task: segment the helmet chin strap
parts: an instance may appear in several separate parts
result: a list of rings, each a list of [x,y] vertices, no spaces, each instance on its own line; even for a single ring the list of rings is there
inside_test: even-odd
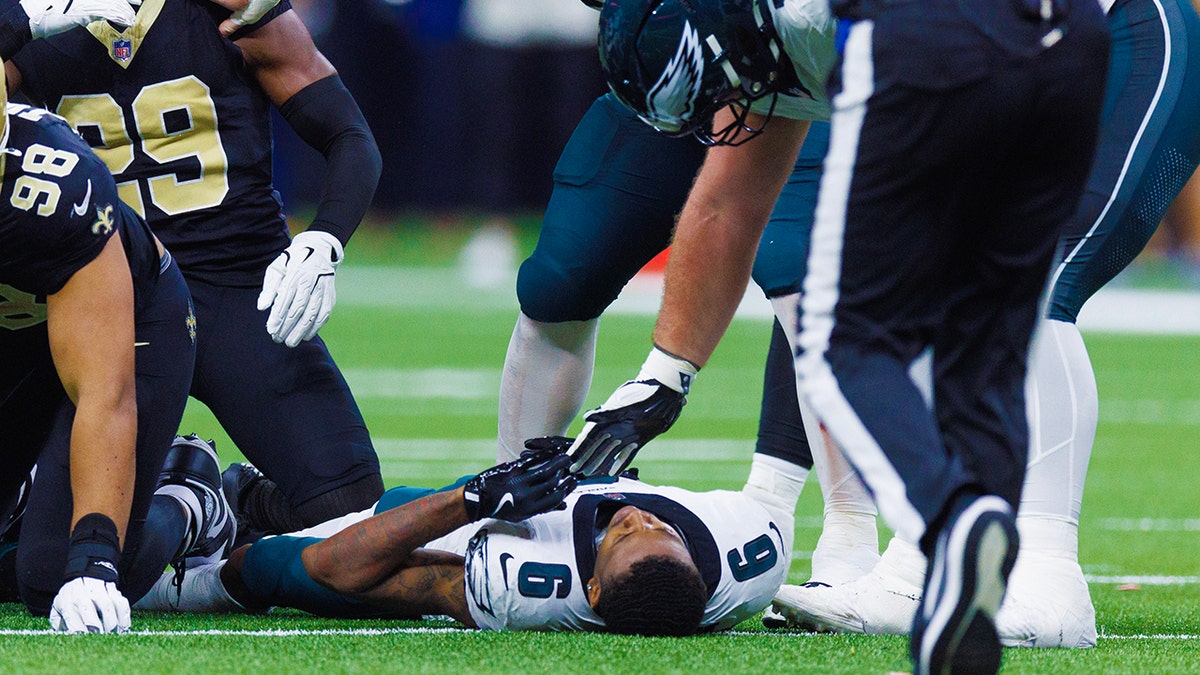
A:
[[[746,93],[748,99],[752,100],[762,95],[765,87],[775,83],[779,80],[778,66],[780,66],[781,46],[773,26],[764,16],[759,2],[752,2],[752,12],[756,25],[761,34],[765,35],[767,46],[777,67],[767,74],[766,81],[754,81],[748,82],[748,86],[744,86],[740,76],[737,72],[724,49],[715,35],[708,35],[705,42],[713,53],[714,59],[721,67],[728,81],[733,87]]]
[[[776,66],[780,65],[781,47],[780,42],[776,31],[773,24],[769,24],[768,20],[763,15],[760,2],[753,2],[752,12],[757,26],[760,32],[766,35],[767,39],[767,45],[771,53]],[[778,74],[776,70],[772,70],[768,76],[768,81],[773,84],[778,78]]]
[[[709,34],[705,41],[708,46],[713,53],[714,59],[721,67],[724,72],[729,83],[735,88],[741,89],[741,81],[739,76],[730,61],[725,51],[718,40],[715,35]]]

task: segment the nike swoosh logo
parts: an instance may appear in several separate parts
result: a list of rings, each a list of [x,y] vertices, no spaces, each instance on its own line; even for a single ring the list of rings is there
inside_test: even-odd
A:
[[[515,557],[509,553],[502,553],[499,559],[506,590],[509,588],[508,583],[508,578],[507,567],[508,561]]]
[[[136,347],[147,346],[151,343],[147,342],[135,342],[134,345]]]
[[[504,496],[500,499],[494,512],[494,513],[498,513],[507,505],[515,505],[515,500],[511,492],[506,492]]]
[[[90,179],[87,182],[87,189],[83,198],[79,204],[74,204],[73,206],[74,212],[76,216],[83,217],[86,213],[87,208],[89,204],[92,190],[92,185]]]

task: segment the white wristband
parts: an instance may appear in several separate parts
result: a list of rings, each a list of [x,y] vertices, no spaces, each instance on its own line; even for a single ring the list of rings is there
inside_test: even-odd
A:
[[[673,356],[655,346],[650,352],[637,377],[636,381],[655,380],[679,393],[686,395],[690,389],[691,383],[698,372],[699,368],[687,360]]]

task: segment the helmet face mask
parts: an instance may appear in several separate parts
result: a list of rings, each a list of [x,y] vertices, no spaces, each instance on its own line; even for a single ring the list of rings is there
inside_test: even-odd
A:
[[[791,66],[779,46],[769,13],[760,0],[609,0],[602,9],[600,21],[600,60],[612,92],[644,121],[670,136],[694,134],[705,145],[739,145],[761,132],[764,124],[753,127],[747,124],[750,103],[763,97],[777,96],[781,68]],[[718,130],[711,129],[713,116],[727,105],[733,111],[734,121]],[[766,117],[775,109],[773,99]]]
[[[736,146],[741,145],[762,133],[774,110],[779,94],[773,91],[768,95],[772,98],[767,112],[763,113],[763,121],[757,126],[750,126],[747,121],[750,114],[750,100],[745,98],[727,103],[726,107],[730,110],[734,119],[720,129],[712,129],[712,120],[692,132],[702,145],[711,146]]]

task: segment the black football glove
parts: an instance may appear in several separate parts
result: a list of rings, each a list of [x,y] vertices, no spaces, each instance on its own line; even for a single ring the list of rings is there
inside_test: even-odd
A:
[[[557,448],[548,447],[523,452],[520,458],[491,468],[468,480],[464,487],[464,502],[469,519],[494,518],[514,522],[558,508],[578,482],[569,472],[570,458]]]
[[[526,450],[522,452],[522,456],[534,452],[553,452],[559,454],[564,454],[568,452],[576,438],[561,436],[548,436],[529,439],[524,441],[524,446]]]
[[[585,414],[585,425],[569,452],[572,459],[571,472],[585,478],[617,475],[629,465],[637,451],[652,439],[669,429],[679,417],[692,381],[698,369],[688,361],[670,355],[656,347],[649,355],[637,379],[626,382],[615,391],[603,405]]]

